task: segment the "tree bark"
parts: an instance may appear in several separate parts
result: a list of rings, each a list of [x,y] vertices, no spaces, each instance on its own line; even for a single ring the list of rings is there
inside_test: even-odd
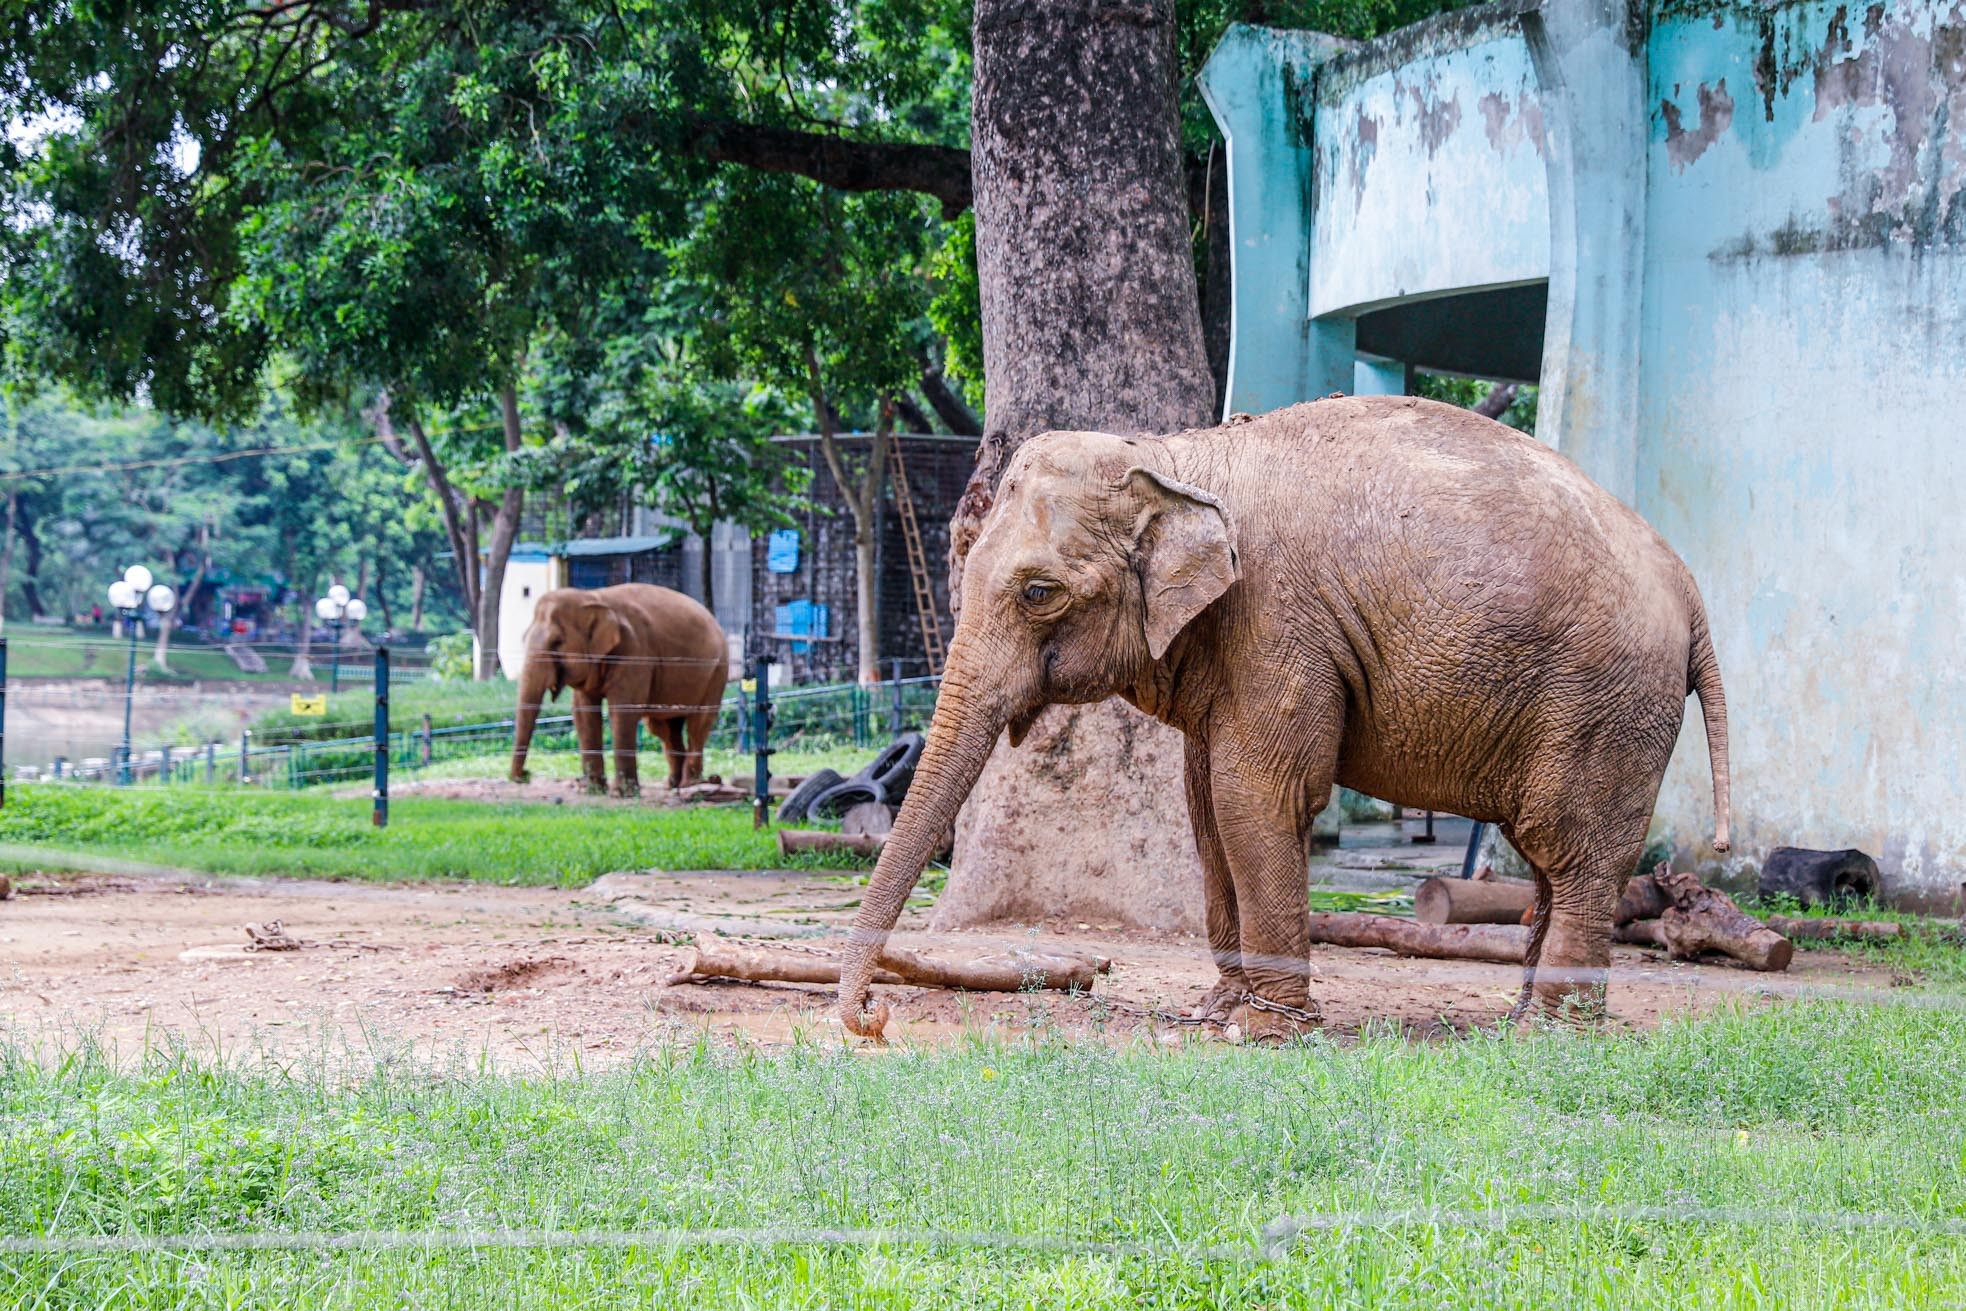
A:
[[[475,678],[485,682],[498,675],[499,614],[504,576],[520,525],[524,501],[523,488],[513,487],[503,490],[492,519],[490,540],[486,549],[484,571],[475,626],[479,642],[479,656]],[[506,383],[499,394],[506,452],[517,452],[523,442],[515,383]]]
[[[46,611],[39,593],[38,584],[43,555],[43,547],[36,528],[34,517],[29,506],[20,506],[17,519],[17,531],[26,550],[26,575],[22,580],[23,595],[28,605],[30,617],[44,615]]]
[[[1508,963],[1522,962],[1530,931],[1523,926],[1496,924],[1427,924],[1387,915],[1336,912],[1311,914],[1311,942],[1354,948],[1382,948],[1403,955],[1434,959],[1459,959]]]
[[[427,577],[421,565],[412,566],[412,581],[410,627],[411,632],[422,632],[423,608]]]
[[[407,417],[407,424],[427,482],[437,500],[448,543],[451,547],[461,595],[467,615],[475,619],[478,613],[478,578],[474,536],[466,521],[472,510],[450,484],[417,415],[412,410]],[[390,432],[387,404],[378,406],[376,424],[379,431]]]
[[[1454,877],[1437,877],[1424,880],[1414,892],[1414,919],[1421,924],[1520,924],[1534,902],[1534,883],[1518,880],[1477,880]]]
[[[929,144],[857,141],[831,134],[698,116],[686,120],[681,145],[689,152],[709,161],[736,164],[762,171],[801,175],[841,191],[918,191],[940,200],[945,218],[954,218],[972,203],[971,153],[957,148]]]
[[[975,8],[972,149],[987,400],[985,432],[975,471],[952,522],[951,597],[959,605],[962,561],[991,505],[999,472],[1016,445],[1050,428],[1164,432],[1207,424],[1214,396],[1202,337],[1176,119],[1177,68],[1172,0],[979,0]],[[1047,710],[1019,752],[1000,741],[959,822],[952,877],[935,913],[938,927],[1054,915],[1193,932],[1202,928],[1201,879],[1185,814],[1181,736],[1116,702]]]
[[[314,591],[311,587],[303,591],[303,601],[300,606],[300,625],[296,651],[290,666],[289,677],[297,681],[312,681],[314,677],[311,665],[310,649],[312,634],[313,608],[304,598]]]
[[[0,633],[4,633],[5,621],[5,601],[10,584],[12,560],[14,552],[18,514],[18,490],[11,490],[7,502],[4,546],[0,546]]]
[[[954,435],[981,437],[983,431],[982,424],[961,397],[949,386],[938,365],[932,362],[925,363],[921,377],[922,393],[936,414]]]

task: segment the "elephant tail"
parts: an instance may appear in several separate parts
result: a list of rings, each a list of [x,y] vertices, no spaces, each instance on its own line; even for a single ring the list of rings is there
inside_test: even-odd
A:
[[[1693,597],[1688,679],[1690,692],[1697,694],[1701,704],[1709,751],[1715,811],[1714,851],[1724,853],[1730,849],[1730,826],[1731,814],[1728,729],[1726,703],[1719,666],[1712,644],[1705,607],[1696,592]]]

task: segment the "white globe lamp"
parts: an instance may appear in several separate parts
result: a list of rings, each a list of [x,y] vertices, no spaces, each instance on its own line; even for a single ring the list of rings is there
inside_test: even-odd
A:
[[[153,585],[153,576],[147,568],[141,565],[134,565],[125,571],[124,580],[136,593],[141,594],[145,592]]]
[[[176,596],[172,588],[163,584],[157,584],[150,587],[144,597],[150,609],[159,614],[166,614],[175,606]]]

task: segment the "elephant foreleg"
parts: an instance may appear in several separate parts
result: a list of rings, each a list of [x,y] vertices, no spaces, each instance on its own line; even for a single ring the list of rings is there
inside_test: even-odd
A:
[[[1215,817],[1209,753],[1202,742],[1191,736],[1186,743],[1185,784],[1192,831],[1203,874],[1206,928],[1211,953],[1219,974],[1218,981],[1206,991],[1193,1010],[1195,1016],[1225,1023],[1251,986],[1242,966],[1236,895],[1227,854],[1222,844]]]
[[[638,732],[642,714],[638,708],[610,708],[614,740],[613,746],[616,778],[612,794],[623,797],[634,797],[640,794],[638,767]]]
[[[695,715],[679,722],[678,735],[682,751],[679,769],[683,777],[690,782],[704,777],[707,745],[722,710],[718,710]]]
[[[1253,999],[1239,1003],[1231,1013],[1246,1041],[1279,1042],[1306,1031],[1312,1021],[1308,985],[1310,930],[1306,846],[1310,821],[1329,797],[1332,768],[1328,763],[1312,778],[1291,777],[1292,771],[1269,765],[1250,767],[1233,764],[1225,768],[1218,752],[1212,775],[1215,820],[1233,881],[1242,970]]]
[[[572,714],[579,751],[584,790],[594,793],[605,792],[607,785],[603,755],[602,737],[601,704],[599,700],[577,689],[573,696]]]

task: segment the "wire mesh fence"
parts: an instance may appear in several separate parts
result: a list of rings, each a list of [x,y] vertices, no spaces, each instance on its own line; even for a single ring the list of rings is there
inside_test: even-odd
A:
[[[356,686],[331,697],[325,691],[254,693],[249,687],[166,687],[44,680],[8,674],[7,641],[0,640],[0,760],[13,779],[125,786],[290,789],[358,783],[460,770],[480,761],[487,776],[504,772],[495,758],[510,755],[530,710],[529,765],[567,774],[604,771],[615,758],[623,732],[635,735],[634,751],[663,754],[663,733],[707,712],[714,717],[706,738],[693,731],[676,744],[702,768],[701,756],[755,756],[757,752],[823,753],[877,748],[902,730],[925,727],[933,712],[940,678],[898,676],[880,683],[768,688],[761,721],[754,676],[727,684],[716,701],[689,700],[649,682],[637,700],[590,701],[563,688],[529,702],[522,685],[435,683],[420,660],[398,669],[393,652],[370,653],[342,664],[341,680]],[[6,707],[11,696],[17,722],[24,717],[93,723],[94,739],[53,738],[54,750],[35,750],[47,739],[17,735],[13,751],[6,751]],[[584,661],[659,676],[696,662],[667,658],[591,657]],[[206,720],[231,716],[241,722],[235,732],[213,733]],[[84,743],[78,751],[60,749],[71,740]]]

